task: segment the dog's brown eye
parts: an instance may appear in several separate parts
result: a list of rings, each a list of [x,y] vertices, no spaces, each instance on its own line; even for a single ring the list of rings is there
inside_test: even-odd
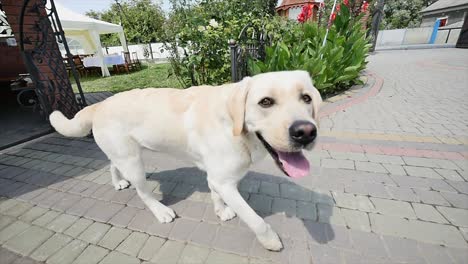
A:
[[[274,103],[274,100],[272,98],[266,97],[261,100],[260,99],[259,105],[265,108],[271,107]]]
[[[306,94],[303,94],[305,95],[301,95],[303,96],[301,97],[304,102],[306,103],[310,103],[312,100],[310,96]]]

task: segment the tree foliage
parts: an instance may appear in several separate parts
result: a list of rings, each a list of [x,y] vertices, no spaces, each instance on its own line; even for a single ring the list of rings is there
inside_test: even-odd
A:
[[[384,18],[382,22],[382,27],[386,29],[395,29],[411,27],[418,27],[421,22],[421,14],[419,13],[421,10],[435,2],[437,0],[392,0],[385,2],[384,13]]]
[[[122,25],[128,42],[131,43],[148,43],[161,41],[163,34],[163,27],[165,20],[164,14],[159,4],[155,3],[150,0],[123,0],[119,1],[120,5],[113,3],[108,10],[101,12],[90,10],[85,14],[91,17],[108,22]],[[101,35],[101,40],[105,46],[119,45],[119,40],[116,34]]]

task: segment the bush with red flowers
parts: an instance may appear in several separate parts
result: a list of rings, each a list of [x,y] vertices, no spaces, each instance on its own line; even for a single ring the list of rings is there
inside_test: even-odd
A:
[[[256,74],[264,72],[301,69],[306,70],[313,76],[314,84],[322,94],[332,94],[347,88],[356,83],[360,83],[359,75],[366,66],[366,58],[368,54],[369,45],[360,20],[363,14],[354,15],[354,8],[358,5],[360,10],[366,11],[369,3],[357,0],[343,0],[333,12],[324,13],[322,18],[327,20],[322,26],[308,18],[309,10],[306,6],[298,17],[299,22],[286,31],[280,40],[276,42],[266,50],[266,57],[264,61],[249,61],[249,69],[251,73]],[[329,31],[327,37],[326,44],[322,46],[328,27]]]

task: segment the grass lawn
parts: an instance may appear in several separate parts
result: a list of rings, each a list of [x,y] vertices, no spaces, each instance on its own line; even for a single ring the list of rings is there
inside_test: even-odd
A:
[[[146,88],[150,87],[159,88],[167,87],[172,88],[179,88],[181,87],[175,76],[169,76],[170,65],[169,63],[155,64],[151,63],[142,65],[142,70],[131,72],[128,74],[125,73],[115,74],[109,77],[94,76],[90,77],[84,77],[80,78],[81,85],[84,92],[91,92],[108,91],[116,93],[137,88]],[[72,82],[75,92],[77,92],[77,88],[73,78],[70,78]]]

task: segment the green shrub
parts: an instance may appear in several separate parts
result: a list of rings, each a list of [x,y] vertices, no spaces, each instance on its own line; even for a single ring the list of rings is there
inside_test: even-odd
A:
[[[249,70],[252,75],[265,72],[288,70],[305,70],[309,72],[313,78],[315,86],[319,89],[322,94],[330,94],[343,89],[360,82],[359,77],[361,71],[365,69],[368,50],[370,46],[359,21],[361,16],[353,17],[350,13],[348,7],[343,4],[334,22],[330,28],[325,46],[321,46],[326,33],[326,27],[320,27],[316,22],[307,22],[303,24],[293,22],[288,26],[290,27],[279,41],[275,41],[271,46],[266,48],[266,57],[264,61],[249,60]]]
[[[172,73],[176,75],[181,83],[185,87],[204,84],[219,84],[231,81],[230,66],[230,52],[228,42],[232,39],[237,40],[240,32],[247,25],[264,28],[278,28],[267,25],[272,21],[277,21],[271,17],[271,1],[259,0],[246,1],[242,0],[203,0],[196,2],[185,0],[173,0],[173,10],[166,24],[166,47],[172,54],[170,60],[172,67]]]

